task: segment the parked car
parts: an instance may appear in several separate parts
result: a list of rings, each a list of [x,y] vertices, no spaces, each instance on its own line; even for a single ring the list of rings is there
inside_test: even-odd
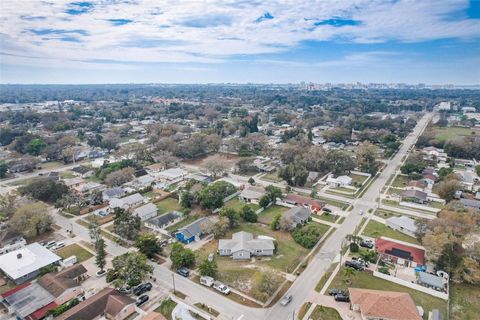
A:
[[[330,213],[333,211],[331,209],[327,208],[323,208],[323,211],[326,212]]]
[[[132,289],[128,286],[126,286],[124,287],[118,288],[117,290],[122,293],[127,294],[128,294],[132,293]]]
[[[189,277],[189,270],[187,268],[183,267],[179,268],[178,267],[177,272],[178,274],[184,277]]]
[[[152,288],[152,284],[148,282],[147,283],[141,284],[137,286],[133,289],[133,293],[138,296],[139,296],[146,292],[151,290]]]
[[[329,295],[334,296],[337,294],[342,293],[342,294],[344,293],[343,290],[342,290],[335,288],[333,288],[329,290],[328,293]]]
[[[104,276],[108,273],[107,272],[106,270],[99,270],[96,272],[96,276],[99,278]]]
[[[224,284],[218,281],[215,281],[213,285],[213,288],[222,293],[226,295],[228,295],[230,293],[230,289]]]
[[[294,297],[290,294],[286,294],[288,295],[284,296],[280,302],[281,305],[284,306],[288,305],[292,300],[293,298]]]
[[[65,247],[65,243],[63,242],[59,242],[59,244],[58,242],[54,248],[56,250],[60,249],[61,248]]]
[[[214,284],[214,279],[212,277],[206,276],[202,276],[200,279],[200,283],[205,286],[210,287]]]
[[[374,247],[374,242],[371,240],[363,240],[360,242],[360,246],[363,247],[371,249]]]
[[[357,270],[362,271],[364,270],[364,266],[359,262],[354,260],[350,260],[345,262],[345,267],[349,267]]]
[[[56,247],[56,241],[52,241],[48,242],[45,246],[45,248],[49,249],[54,247],[55,245]]]
[[[334,296],[335,301],[342,302],[348,302],[350,301],[349,296],[343,293],[339,293],[335,295]]]
[[[368,267],[369,266],[369,262],[364,260],[363,258],[352,257],[352,260],[356,261],[360,263],[365,267]]]
[[[147,295],[141,295],[143,296],[138,297],[136,301],[136,306],[139,307],[145,303],[149,300],[149,296]]]

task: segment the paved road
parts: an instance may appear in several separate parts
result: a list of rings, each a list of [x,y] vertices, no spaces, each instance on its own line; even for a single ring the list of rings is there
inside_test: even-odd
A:
[[[313,257],[305,271],[295,281],[289,291],[294,297],[293,301],[285,308],[277,304],[270,309],[250,308],[236,303],[202,286],[175,274],[175,281],[176,289],[188,294],[187,301],[191,303],[196,302],[203,302],[212,307],[221,313],[220,319],[256,320],[267,319],[281,320],[292,319],[294,313],[298,311],[302,304],[307,301],[319,279],[339,254],[342,242],[347,234],[352,234],[360,223],[363,217],[360,212],[366,212],[377,207],[376,200],[389,178],[395,171],[403,158],[410,150],[432,117],[432,114],[426,114],[419,122],[413,132],[405,140],[399,151],[362,197],[353,201],[354,207],[343,224],[330,236],[317,254]],[[82,226],[77,224],[71,219],[65,218],[59,215],[55,215],[56,223],[65,229],[71,229],[73,223],[73,231],[80,237],[89,241],[88,230]],[[154,274],[159,284],[168,288],[173,289],[172,272],[164,266],[155,265]],[[118,255],[126,252],[128,250],[107,240],[107,252],[113,255]]]

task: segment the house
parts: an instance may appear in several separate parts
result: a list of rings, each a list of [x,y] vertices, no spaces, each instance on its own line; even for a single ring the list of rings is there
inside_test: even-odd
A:
[[[461,179],[460,183],[463,187],[464,190],[473,191],[473,187],[479,180],[479,178],[474,171],[457,171],[455,172]]]
[[[137,216],[143,221],[150,219],[156,216],[157,214],[158,209],[156,205],[151,203],[149,203],[142,206],[138,207],[133,210],[133,215]]]
[[[109,201],[114,198],[119,198],[124,196],[126,192],[125,191],[122,187],[114,187],[105,190],[102,192],[103,200],[105,201]]]
[[[155,184],[155,178],[152,176],[147,174],[136,178],[132,181],[127,184],[130,185],[134,188],[138,189],[142,189],[151,186],[154,182]]]
[[[178,168],[172,168],[160,172],[156,175],[159,179],[170,184],[173,184],[182,181],[187,176],[188,172],[187,172],[182,169]]]
[[[138,193],[136,193],[122,198],[114,198],[110,200],[109,206],[112,210],[113,209],[117,207],[125,209],[129,209],[139,205],[145,202],[146,200],[143,196]]]
[[[380,254],[387,255],[392,261],[402,265],[411,266],[415,267],[418,265],[425,265],[425,249],[421,246],[393,239],[386,237],[380,237],[375,240],[375,250]]]
[[[84,295],[84,291],[80,283],[87,271],[83,265],[78,264],[56,273],[49,273],[41,277],[35,282],[26,282],[4,293],[0,296],[0,300],[7,309],[9,314],[21,319],[27,319],[31,320],[42,319],[49,311],[75,298],[80,298]]]
[[[307,182],[315,182],[319,177],[319,172],[311,171],[310,171],[307,177]]]
[[[181,212],[173,211],[153,218],[147,221],[145,221],[145,227],[149,228],[156,231],[159,231],[165,228],[178,222],[182,219],[183,215]]]
[[[352,178],[348,176],[344,175],[343,176],[339,176],[336,178],[332,177],[334,176],[330,174],[326,181],[327,184],[332,187],[339,187],[350,186],[352,183]]]
[[[39,274],[39,269],[58,263],[62,258],[55,254],[38,243],[33,243],[24,247],[7,253],[1,256],[0,261],[0,270],[9,278],[17,284],[20,284],[29,280],[35,277]]]
[[[402,201],[410,201],[422,204],[426,202],[427,200],[427,193],[423,192],[424,191],[412,190],[407,190],[405,191],[404,191],[401,197],[402,197]]]
[[[431,146],[430,146],[422,149],[422,152],[430,156],[432,156],[437,157],[442,156],[445,154],[443,149],[438,148]]]
[[[417,227],[414,220],[409,217],[405,216],[402,216],[398,217],[391,217],[385,220],[385,224],[392,229],[413,237],[417,236],[415,234],[417,230]]]
[[[463,198],[459,201],[465,206],[463,207],[475,209],[477,210],[480,210],[480,200],[468,199],[463,199]]]
[[[308,197],[289,193],[291,194],[287,194],[283,199],[283,202],[290,204],[299,206],[303,206],[309,209],[313,212],[317,212],[321,210],[325,205],[325,203],[319,200]]]
[[[176,239],[182,242],[183,243],[187,244],[194,241],[198,241],[203,234],[205,233],[204,229],[204,225],[208,223],[210,221],[207,217],[203,217],[196,220],[190,224],[178,230],[175,235]]]
[[[311,215],[311,211],[308,209],[302,206],[296,206],[289,209],[289,210],[284,213],[282,219],[284,219],[287,221],[291,221],[295,227],[297,226],[306,224],[309,220]]]
[[[101,319],[101,317],[114,320],[122,320],[127,318],[136,312],[135,300],[113,288],[105,288],[100,291],[91,297],[68,310],[55,319],[62,320],[95,319]]]
[[[428,185],[432,185],[436,182],[438,177],[435,174],[431,173],[426,173],[422,175],[422,181],[423,181]]]
[[[260,238],[254,239],[253,234],[243,231],[232,234],[232,239],[223,239],[219,240],[218,249],[220,256],[232,256],[233,260],[249,259],[253,256],[273,256],[275,248],[274,241],[269,238]]]
[[[25,246],[26,245],[26,241],[20,233],[8,227],[5,228],[1,230],[0,231],[0,255],[16,250]]]
[[[425,181],[421,180],[413,180],[409,182],[405,189],[408,190],[413,190],[420,191],[424,192],[427,187],[427,183]]]
[[[76,192],[84,194],[89,193],[93,191],[102,189],[105,186],[101,184],[96,182],[90,181],[89,182],[74,186],[73,187],[73,188]]]
[[[239,199],[244,202],[246,203],[250,203],[259,204],[260,199],[266,194],[265,189],[262,187],[248,186],[239,194]]]
[[[165,170],[165,165],[161,163],[157,163],[150,165],[144,168],[148,171],[146,172],[154,173],[158,173],[164,170]]]
[[[85,183],[85,180],[79,177],[73,177],[75,178],[64,179],[63,181],[66,186],[70,188],[72,188],[74,187],[82,184]]]
[[[91,174],[88,173],[93,173],[93,170],[90,168],[83,166],[78,166],[71,169],[71,171],[72,171],[82,176],[83,177],[85,177]]]
[[[350,299],[351,310],[360,313],[362,320],[376,320],[380,319],[397,320],[423,320],[413,300],[409,294],[404,292],[398,292],[378,290],[374,290],[355,288],[348,288]]]

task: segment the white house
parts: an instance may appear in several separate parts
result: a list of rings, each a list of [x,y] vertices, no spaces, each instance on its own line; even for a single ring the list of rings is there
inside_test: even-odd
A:
[[[352,178],[348,176],[344,175],[343,176],[339,176],[336,178],[333,177],[333,175],[328,175],[330,176],[326,179],[326,183],[330,186],[333,187],[337,187],[350,186],[352,183]]]
[[[401,217],[391,217],[385,220],[386,225],[391,228],[407,235],[413,237],[417,236],[415,234],[417,230],[417,227],[414,220],[408,217],[404,216],[399,216]]]
[[[235,260],[250,259],[251,256],[273,256],[275,248],[274,243],[272,239],[262,238],[254,239],[252,234],[244,231],[240,231],[232,235],[232,239],[223,239],[219,240],[218,249],[220,255],[225,256],[231,256]]]
[[[138,193],[136,193],[126,197],[120,198],[114,198],[110,200],[109,206],[112,210],[113,209],[117,207],[125,209],[129,209],[139,205],[145,202],[146,200],[143,196]]]
[[[262,187],[248,186],[239,194],[239,199],[244,202],[246,203],[250,203],[259,204],[260,199],[266,194],[265,189]]]
[[[14,230],[10,228],[6,228],[0,231],[0,255],[16,250],[25,246],[26,245],[26,241],[21,234]]]
[[[157,206],[151,203],[148,203],[133,210],[133,215],[136,215],[143,221],[150,219],[156,216],[158,210]]]

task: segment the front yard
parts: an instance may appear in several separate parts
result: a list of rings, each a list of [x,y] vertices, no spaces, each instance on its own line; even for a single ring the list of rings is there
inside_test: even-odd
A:
[[[314,308],[314,309],[309,318],[309,319],[314,320],[342,320],[342,319],[339,313],[334,309],[329,307],[318,305]]]
[[[75,255],[77,258],[77,262],[80,263],[87,260],[93,256],[90,252],[86,250],[77,244],[72,244],[67,246],[56,251],[56,254],[65,259],[71,256]]]
[[[399,285],[389,281],[375,277],[367,271],[357,272],[347,280],[344,275],[344,267],[342,267],[332,282],[329,288],[345,289],[349,287],[377,290],[404,292],[409,293],[416,304],[423,307],[427,317],[430,310],[437,309],[441,310],[442,314],[446,317],[446,309],[447,305],[446,301],[404,286]]]
[[[288,208],[286,207],[276,205],[272,205],[260,213],[258,215],[258,221],[265,224],[269,225],[275,216],[279,214],[283,214],[284,212],[288,211]]]
[[[394,230],[379,222],[372,220],[370,220],[365,229],[363,235],[375,238],[382,236],[384,236],[398,240],[407,242],[415,244],[420,244],[417,239],[414,238]]]
[[[366,181],[368,177],[367,176],[359,175],[351,173],[350,176],[352,179],[352,184],[354,184],[356,182],[359,186],[361,185]]]

